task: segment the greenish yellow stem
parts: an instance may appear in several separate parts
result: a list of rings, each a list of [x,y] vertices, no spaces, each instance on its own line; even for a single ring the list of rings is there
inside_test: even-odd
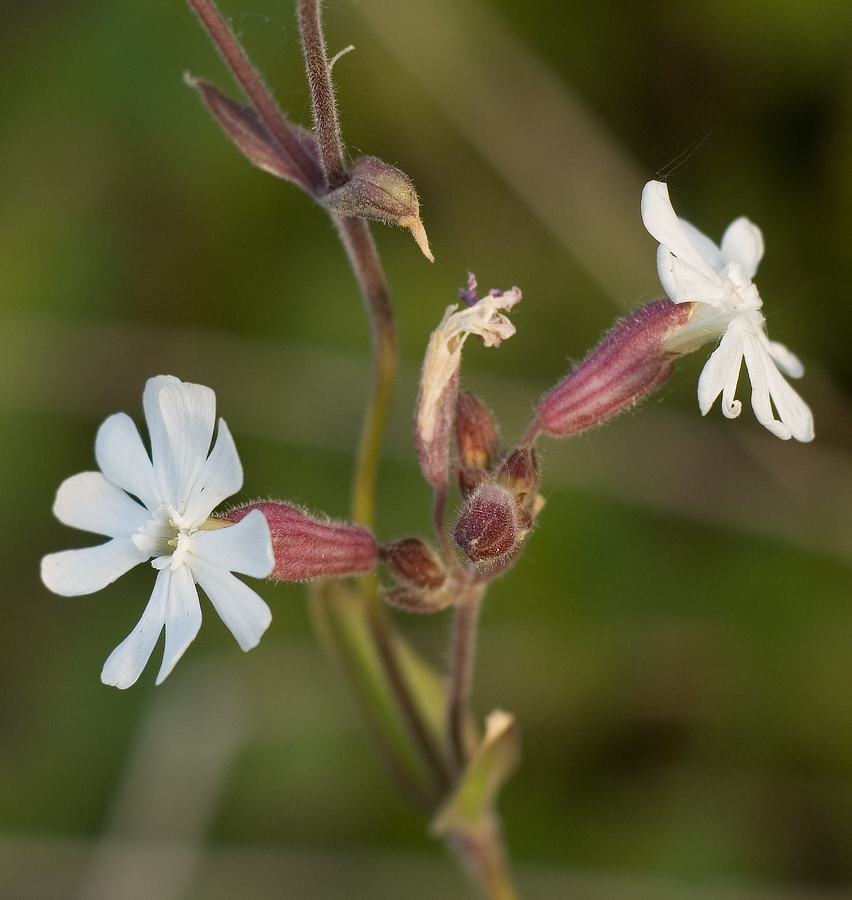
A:
[[[458,856],[484,900],[519,900],[519,895],[514,886],[507,864],[500,827],[496,816],[491,816],[484,827],[469,831],[455,831],[447,835],[448,846]]]

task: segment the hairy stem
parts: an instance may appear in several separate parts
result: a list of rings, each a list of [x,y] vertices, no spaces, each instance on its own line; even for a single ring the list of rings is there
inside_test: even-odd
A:
[[[346,170],[343,144],[341,136],[331,75],[331,66],[328,60],[320,15],[321,0],[299,0],[299,21],[308,78],[310,86],[315,132],[321,161],[329,190],[333,190],[346,182]]]
[[[305,189],[316,197],[325,192],[325,186],[320,183],[316,165],[303,148],[296,133],[291,128],[237,40],[212,0],[187,0],[246,95],[293,168],[301,173]]]
[[[484,589],[470,588],[458,601],[454,618],[451,649],[449,693],[448,704],[448,738],[455,765],[460,772],[467,762],[468,754],[465,736],[468,716],[478,618]]]

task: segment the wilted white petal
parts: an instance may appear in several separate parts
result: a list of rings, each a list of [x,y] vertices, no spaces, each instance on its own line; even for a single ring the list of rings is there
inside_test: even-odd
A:
[[[243,471],[233,439],[223,419],[220,418],[215,446],[201,467],[186,505],[185,514],[188,519],[199,522],[205,521],[217,506],[241,489],[243,481]]]
[[[764,243],[761,230],[745,217],[740,217],[730,224],[723,235],[720,247],[724,264],[737,263],[741,265],[746,278],[753,279],[764,252]]]
[[[198,557],[194,562],[192,569],[195,579],[205,592],[222,620],[232,633],[243,650],[248,650],[256,646],[271,621],[271,613],[267,605],[259,595],[229,572]]]
[[[486,346],[499,346],[502,340],[512,336],[515,332],[514,326],[499,310],[509,310],[522,299],[521,291],[514,288],[498,296],[489,295],[479,300],[472,306],[457,311],[457,305],[448,307],[438,328],[432,335],[425,355],[420,384],[416,427],[421,440],[428,442],[432,439],[438,424],[438,416],[445,390],[460,369],[462,348],[468,336],[474,334],[481,337]]]
[[[53,592],[63,596],[78,596],[97,592],[149,557],[139,551],[129,538],[114,538],[101,545],[49,554],[41,560],[41,578],[45,585]]]
[[[229,572],[236,572],[258,578],[269,577],[275,563],[269,526],[261,510],[253,510],[238,523],[227,527],[209,531],[199,531],[193,538],[193,554],[211,565],[217,566]]]
[[[148,517],[147,509],[134,500],[124,491],[108,480],[99,472],[86,472],[70,477],[60,485],[53,509],[54,515],[64,524],[78,529],[112,537],[129,536],[145,523]]]
[[[104,684],[126,689],[135,683],[148,662],[165,623],[172,572],[167,568],[158,573],[154,589],[142,617],[129,635],[109,656],[102,670],[101,679]]]
[[[197,590],[189,566],[177,566],[171,573],[165,619],[165,643],[163,660],[155,683],[160,684],[167,677],[198,633],[202,620],[202,615]]]
[[[146,507],[153,510],[164,501],[154,478],[154,470],[135,424],[129,416],[120,412],[107,418],[98,430],[95,445],[95,454],[98,465],[105,477],[119,487],[139,498]]]

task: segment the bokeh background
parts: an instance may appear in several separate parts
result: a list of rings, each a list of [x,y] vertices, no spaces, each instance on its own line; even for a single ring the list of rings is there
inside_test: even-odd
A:
[[[799,390],[815,409],[817,440],[809,447],[782,443],[759,427],[747,405],[738,421],[698,413],[694,389],[706,352],[682,362],[667,386],[639,409],[586,436],[544,446],[545,511],[520,563],[492,589],[483,617],[475,691],[482,715],[498,705],[518,715],[525,759],[501,798],[505,829],[525,898],[816,898],[852,896],[852,85],[852,7],[847,0],[650,0],[639,5],[619,0],[337,0],[326,13],[330,49],[357,46],[335,66],[344,134],[351,154],[372,153],[402,167],[417,183],[436,262],[428,264],[401,230],[375,231],[398,309],[403,369],[379,492],[379,537],[428,533],[429,494],[417,467],[409,429],[418,369],[429,334],[472,270],[483,288],[521,286],[516,336],[496,351],[469,344],[463,375],[497,414],[508,442],[519,436],[539,395],[589,350],[616,317],[659,294],[653,244],[638,216],[642,183],[666,176],[676,209],[715,238],[742,213],[762,226],[768,249],[758,277],[772,338],[786,343],[807,365]],[[100,665],[139,617],[153,582],[143,567],[91,598],[53,597],[38,581],[39,557],[88,540],[54,521],[49,510],[61,479],[92,467],[96,425],[118,409],[140,418],[144,379],[166,372],[213,387],[245,463],[245,497],[282,496],[342,518],[369,371],[368,334],[356,289],[327,218],[299,191],[248,165],[181,81],[185,70],[236,92],[213,48],[180,0],[4,0],[0,33],[0,749],[0,897],[117,900],[200,898],[466,898],[469,890],[421,819],[388,785],[344,687],[313,637],[302,585],[261,586],[275,620],[258,648],[244,656],[208,606],[201,634],[164,686],[154,689],[155,663],[127,693],[101,686]],[[223,0],[221,5],[293,121],[311,124],[292,4],[278,0]],[[399,618],[401,629],[440,665],[448,618]]]

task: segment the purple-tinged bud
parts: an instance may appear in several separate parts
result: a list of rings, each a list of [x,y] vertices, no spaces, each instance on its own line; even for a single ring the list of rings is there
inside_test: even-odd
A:
[[[466,501],[454,528],[453,535],[455,542],[473,563],[496,564],[512,557],[520,550],[529,528],[522,520],[526,516],[519,507],[514,496],[508,489],[496,484],[482,484]]]
[[[527,509],[532,509],[535,505],[540,479],[540,468],[537,454],[534,448],[530,446],[522,446],[511,453],[502,464],[496,475],[498,483],[508,488],[521,506]]]
[[[379,550],[380,557],[397,580],[405,584],[432,590],[440,588],[446,580],[446,570],[438,555],[420,538],[411,537],[401,539],[390,544],[381,546]]]
[[[430,261],[434,261],[423,224],[420,218],[419,201],[413,184],[405,173],[375,157],[358,158],[349,169],[347,180],[344,184],[324,197],[323,202],[332,212],[344,217],[358,217],[395,225],[410,229],[420,249]]]
[[[270,577],[277,580],[300,581],[317,577],[355,575],[371,571],[377,564],[378,548],[374,537],[368,529],[358,525],[320,520],[295,507],[279,501],[258,501],[223,512],[220,517],[234,523],[238,522],[254,509],[259,509],[266,518],[271,534],[275,565]]]
[[[690,303],[676,304],[666,298],[646,305],[618,324],[577,368],[558,383],[540,402],[535,420],[528,433],[543,431],[552,436],[565,436],[577,433],[600,423],[632,405],[660,385],[671,375],[676,359],[682,354],[665,349],[665,341],[689,320],[694,306]]]
[[[490,469],[498,450],[498,438],[496,426],[490,413],[481,401],[471,391],[461,391],[456,400],[456,413],[455,424],[456,442],[459,465],[466,469]]]

